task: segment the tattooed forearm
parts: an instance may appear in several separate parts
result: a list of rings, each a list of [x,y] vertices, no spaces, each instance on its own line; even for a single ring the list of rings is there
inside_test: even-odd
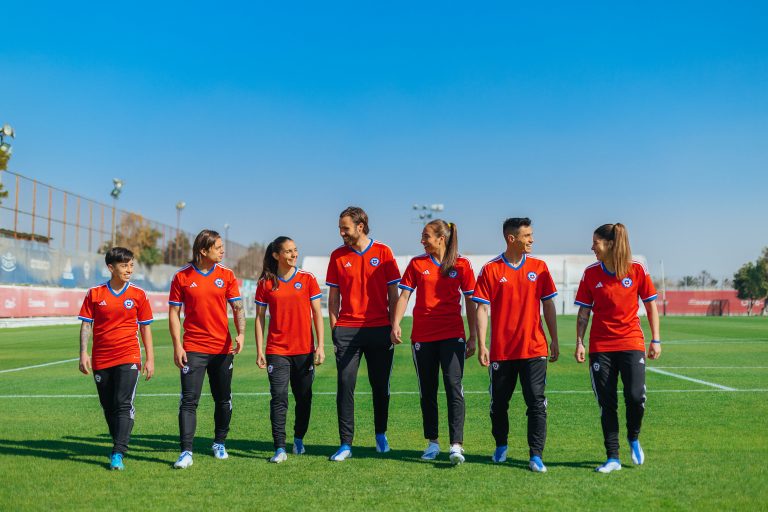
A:
[[[582,343],[589,322],[590,308],[580,307],[577,318],[577,343]]]
[[[246,319],[244,306],[242,300],[239,300],[232,303],[232,307],[234,319],[236,327],[238,334],[244,333],[246,329]]]
[[[88,348],[89,341],[91,337],[92,333],[92,324],[88,322],[82,322],[80,332],[80,352],[87,352]]]

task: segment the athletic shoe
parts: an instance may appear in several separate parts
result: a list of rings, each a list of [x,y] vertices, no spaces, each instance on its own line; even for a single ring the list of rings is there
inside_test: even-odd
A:
[[[292,453],[297,455],[304,454],[305,452],[305,447],[301,438],[295,438],[294,437]]]
[[[451,464],[456,465],[462,464],[465,460],[463,453],[464,452],[463,448],[460,444],[456,443],[451,446],[449,454],[449,459]]]
[[[597,467],[595,471],[602,473],[609,473],[615,471],[621,470],[622,468],[620,461],[617,459],[610,458],[602,465]]]
[[[180,455],[178,459],[174,464],[174,468],[179,469],[185,469],[192,465],[193,465],[192,452],[190,451],[183,451]]]
[[[629,444],[631,455],[631,459],[634,464],[638,465],[642,465],[644,462],[644,453],[642,448],[638,440],[629,440]]]
[[[218,443],[214,443],[212,446],[213,453],[216,459],[224,460],[228,458],[228,453],[226,452],[225,445]]]
[[[498,446],[495,450],[492,456],[492,461],[495,463],[502,463],[506,461],[507,457],[507,446],[506,445],[502,446]]]
[[[338,462],[343,461],[347,459],[352,457],[351,446],[348,444],[342,444],[338,450],[334,454],[330,456],[329,460]]]
[[[275,463],[279,463],[283,462],[287,460],[287,454],[285,449],[283,448],[278,448],[275,452],[275,454],[270,458],[270,462]]]
[[[421,459],[426,460],[433,460],[437,457],[440,452],[440,448],[438,443],[434,442],[429,442],[427,447],[421,457]]]
[[[540,456],[531,456],[529,463],[529,467],[532,472],[545,473],[548,471],[542,460]]]
[[[111,455],[110,466],[110,470],[124,470],[123,457],[122,453],[114,453]]]
[[[385,453],[390,451],[390,447],[385,432],[380,434],[376,434],[375,438],[376,440],[376,451],[380,453]]]

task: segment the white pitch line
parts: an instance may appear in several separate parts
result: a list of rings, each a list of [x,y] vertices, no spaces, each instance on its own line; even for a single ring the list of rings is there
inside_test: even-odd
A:
[[[728,392],[743,393],[768,393],[768,389],[759,388],[747,389],[736,389],[723,387],[724,389],[717,388],[713,389],[649,389],[648,392],[652,394],[671,393],[724,393]],[[23,399],[46,398],[60,399],[71,398],[80,398],[95,399],[99,397],[95,394],[63,394],[59,395],[47,394],[34,395],[24,394],[12,394],[10,395],[0,395],[0,399],[6,398],[11,399],[18,398]],[[594,391],[588,390],[554,390],[545,392],[547,395],[560,394],[577,394],[592,395]],[[178,398],[180,393],[146,393],[148,394],[137,393],[137,397],[145,398],[148,397],[169,397]],[[254,392],[252,393],[232,393],[233,396],[248,397],[265,397],[270,396],[270,392]],[[392,392],[393,395],[418,395],[418,391],[401,391],[399,392]],[[314,395],[318,395],[335,396],[337,392],[315,392]],[[487,391],[469,391],[465,390],[465,394],[487,394]],[[355,392],[359,395],[370,395],[370,392]]]
[[[768,369],[768,366],[654,366],[654,368],[659,369]]]
[[[6,373],[20,371],[24,370],[44,367],[66,363],[70,362],[79,361],[79,358],[74,358],[72,359],[62,360],[41,364],[23,367],[10,369],[0,370],[0,373]]]
[[[726,391],[737,391],[736,389],[718,384],[702,380],[689,377],[659,369],[655,367],[647,367],[647,370],[656,373],[680,379],[689,381],[700,384],[706,385]]]

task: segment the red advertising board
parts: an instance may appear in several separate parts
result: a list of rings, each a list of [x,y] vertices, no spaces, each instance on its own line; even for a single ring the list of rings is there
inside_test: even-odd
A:
[[[77,316],[87,290],[83,289],[71,289],[40,287],[12,286],[0,286],[0,318],[42,317],[61,316]],[[147,292],[154,313],[168,313],[168,292]]]
[[[666,314],[671,315],[746,315],[748,310],[748,302],[737,298],[735,290],[667,290],[666,295]],[[752,314],[760,314],[764,302],[760,301],[753,306]],[[659,311],[664,313],[664,305],[661,300],[661,294],[659,294]]]

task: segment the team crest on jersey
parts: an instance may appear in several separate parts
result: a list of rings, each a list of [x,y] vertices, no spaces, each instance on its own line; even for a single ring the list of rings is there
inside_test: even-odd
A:
[[[633,283],[632,279],[628,277],[627,277],[623,279],[622,280],[621,282],[624,287],[627,288],[631,287]]]
[[[135,305],[135,303],[133,299],[126,299],[123,304],[124,304],[124,307],[129,310],[133,308]]]
[[[379,259],[374,257],[375,258],[371,258],[370,263],[372,266],[376,267],[380,264],[380,260]]]
[[[223,279],[219,278],[217,278],[214,282],[215,286],[219,287],[217,288],[221,288],[224,286],[224,282]]]
[[[96,383],[100,383],[101,381],[101,375],[97,374],[94,377]]]
[[[535,282],[537,278],[537,274],[534,272],[532,271],[527,274],[527,278],[532,282]]]
[[[458,274],[457,270],[453,269],[448,273],[448,277],[452,278],[456,278]]]
[[[274,369],[273,365],[268,365],[267,370],[270,375],[272,373]]]
[[[298,290],[300,290],[302,288],[302,284],[301,282],[297,282],[294,284],[294,288]]]
[[[597,362],[596,361],[593,365],[593,370],[596,372],[598,372],[600,368],[600,364]]]
[[[492,365],[492,369],[494,370],[498,370],[499,368],[499,363],[497,362],[493,362]]]
[[[417,342],[417,343],[414,344],[414,349],[417,351],[419,351],[421,347],[421,344]]]

